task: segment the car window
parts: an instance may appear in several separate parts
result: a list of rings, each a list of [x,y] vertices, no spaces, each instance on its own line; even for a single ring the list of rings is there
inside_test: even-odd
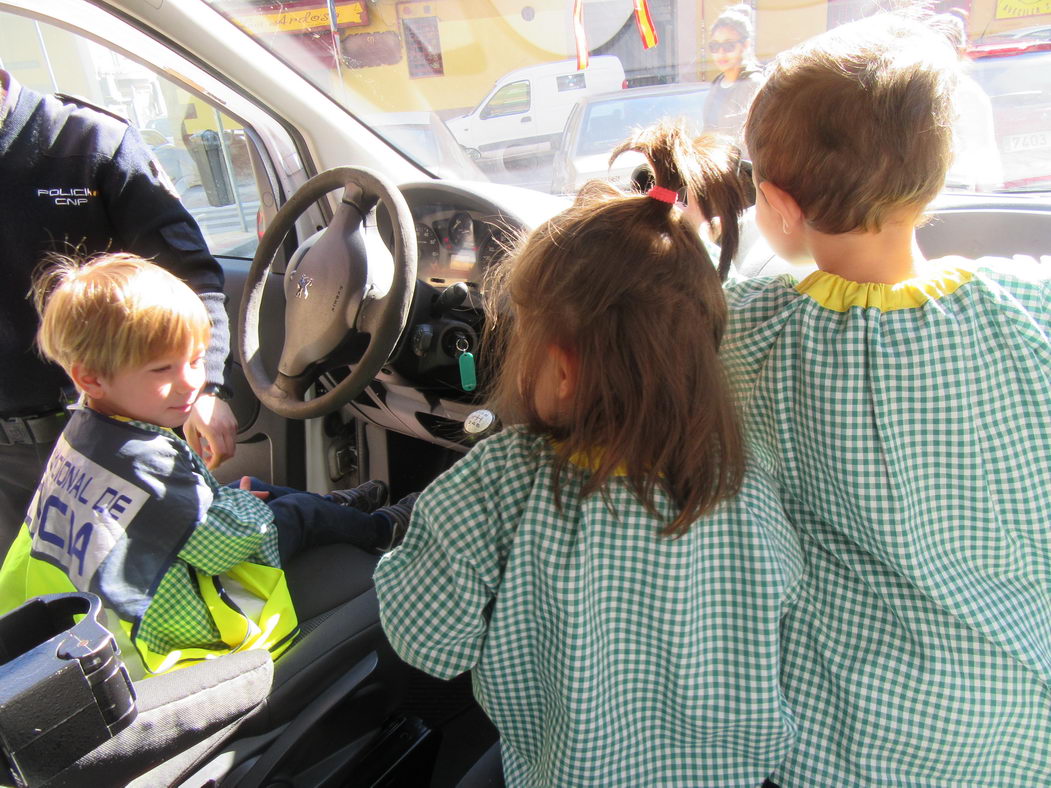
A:
[[[483,119],[499,117],[527,112],[530,107],[530,83],[526,81],[517,81],[500,88],[486,104],[480,114]]]
[[[1051,52],[1023,56],[1000,58],[983,58],[975,60],[967,71],[983,88],[992,100],[1008,106],[1045,101],[1051,96]]]
[[[23,85],[44,92],[57,92],[75,96],[124,119],[136,127],[166,177],[170,189],[177,194],[199,224],[214,255],[251,259],[258,242],[259,180],[261,173],[248,130],[238,120],[171,80],[105,46],[64,29],[15,14],[0,12],[0,50],[3,66]]]

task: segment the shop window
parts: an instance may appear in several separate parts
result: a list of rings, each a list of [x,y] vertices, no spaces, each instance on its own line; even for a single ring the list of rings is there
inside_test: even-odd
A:
[[[411,78],[431,77],[444,75],[444,71],[437,17],[426,17],[404,18],[402,20],[409,73]]]

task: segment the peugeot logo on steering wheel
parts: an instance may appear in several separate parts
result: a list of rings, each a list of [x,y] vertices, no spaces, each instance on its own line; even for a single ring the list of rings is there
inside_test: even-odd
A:
[[[305,299],[309,297],[309,288],[313,285],[314,281],[310,276],[302,275],[298,281],[295,296],[296,298]]]

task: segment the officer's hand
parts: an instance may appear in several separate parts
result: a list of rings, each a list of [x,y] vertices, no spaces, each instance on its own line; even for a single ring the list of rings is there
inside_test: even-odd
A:
[[[209,469],[215,469],[224,461],[234,456],[236,448],[236,419],[228,403],[213,395],[200,395],[197,400],[184,427],[184,434],[191,447],[204,458]]]

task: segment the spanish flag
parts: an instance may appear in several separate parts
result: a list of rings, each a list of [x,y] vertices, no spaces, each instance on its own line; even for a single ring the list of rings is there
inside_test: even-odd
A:
[[[633,0],[636,23],[644,49],[649,49],[654,47],[660,42],[650,13],[647,0]],[[574,0],[573,13],[573,21],[577,63],[578,70],[583,70],[587,68],[589,61],[589,55],[585,30],[583,20],[583,0]]]
[[[655,47],[659,41],[649,10],[647,0],[634,0],[635,18],[644,49],[649,49]]]

